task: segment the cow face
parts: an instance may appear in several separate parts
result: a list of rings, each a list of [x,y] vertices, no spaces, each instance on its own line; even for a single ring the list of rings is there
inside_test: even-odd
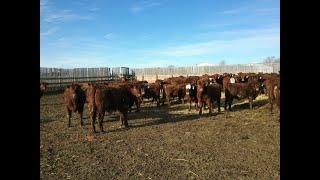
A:
[[[230,83],[235,83],[235,78],[233,77],[230,78]]]
[[[253,83],[254,88],[256,92],[259,92],[260,91],[260,87],[259,83]]]
[[[88,86],[86,90],[86,94],[87,100],[89,103],[93,103],[94,101],[95,94],[96,88],[93,84],[88,83]]]
[[[141,97],[141,89],[136,86],[132,85],[130,87],[130,91],[132,94],[133,95],[137,97]]]
[[[75,105],[76,105],[78,101],[77,90],[78,87],[73,85],[69,87],[69,97],[71,98],[71,102]]]
[[[189,92],[191,88],[191,84],[188,84],[185,86],[186,90],[186,94],[189,95]]]
[[[147,88],[148,90],[149,86],[145,84],[142,84],[140,90],[141,88],[141,95],[145,95],[146,91]]]
[[[208,85],[209,85],[208,81],[198,81],[198,83],[196,87],[197,89],[196,88],[197,94],[198,95],[202,95],[205,91]]]
[[[164,97],[164,89],[162,88],[160,88],[160,98]]]

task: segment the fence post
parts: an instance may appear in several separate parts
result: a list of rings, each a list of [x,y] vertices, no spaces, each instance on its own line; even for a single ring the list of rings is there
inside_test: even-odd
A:
[[[86,71],[87,81],[89,84],[89,79],[88,68],[86,68]]]
[[[60,67],[59,74],[59,87],[62,88],[61,81],[61,71],[62,69]]]
[[[73,84],[75,81],[75,70],[73,68]]]

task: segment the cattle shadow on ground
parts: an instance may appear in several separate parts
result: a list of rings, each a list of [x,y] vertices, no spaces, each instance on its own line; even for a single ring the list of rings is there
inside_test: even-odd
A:
[[[53,106],[60,105],[64,105],[64,103],[62,102],[58,103],[42,103],[39,105],[44,106]]]
[[[184,104],[175,99],[169,108],[167,101],[163,106],[161,104],[158,108],[156,105],[156,102],[145,102],[141,107],[141,112],[135,112],[137,106],[133,106],[132,111],[128,113],[129,128],[135,128],[144,127],[162,124],[169,123],[174,123],[184,121],[189,121],[198,120],[201,118],[210,118],[214,120],[216,115],[224,114],[224,97],[221,101],[221,108],[222,112],[218,113],[217,108],[217,104],[215,101],[213,112],[210,116],[207,109],[203,109],[203,114],[200,116],[196,110],[194,102],[192,102],[191,106],[191,110],[192,111],[188,112],[189,104],[186,100]],[[244,99],[239,101],[235,99],[232,106],[232,111],[241,111],[249,108],[249,104],[246,99]],[[108,126],[108,122],[119,122],[120,126],[119,113],[117,112],[115,113],[106,113],[104,119],[104,126]],[[254,108],[258,108],[268,103],[268,99],[261,99],[259,100],[254,100],[253,105]],[[86,114],[84,114],[84,124],[90,126],[91,122],[90,117]],[[48,118],[39,121],[42,123],[48,123],[56,120]],[[107,132],[115,132],[129,130],[125,128],[118,128]],[[64,103],[52,103],[47,105],[60,105]],[[78,116],[72,118],[72,121],[78,121]],[[181,115],[180,112],[177,115],[175,111],[184,111]]]
[[[51,118],[42,118],[44,119],[40,118],[40,123],[44,124],[56,121],[58,120]]]
[[[238,104],[234,104],[233,102],[232,106],[232,111],[242,111],[250,108],[249,102],[245,102],[245,103]],[[254,100],[253,103],[253,108],[256,109],[254,108],[259,108],[267,104],[268,104],[268,99],[264,99],[260,100]]]
[[[149,107],[145,109],[142,107],[142,111],[138,113],[132,114],[128,116],[129,128],[138,128],[156,125],[168,123],[175,123],[185,121],[189,121],[198,120],[202,118],[211,118],[213,121],[215,118],[215,116],[223,113],[213,112],[211,115],[206,112],[204,112],[201,116],[197,113],[195,114],[191,112],[189,114],[189,112],[185,114],[169,114],[174,110],[171,108],[164,107],[157,109],[153,109]],[[184,106],[176,106],[174,108],[181,109],[185,109],[188,107]],[[115,129],[108,132],[114,132],[123,131],[123,129],[119,128],[121,129]],[[149,109],[149,112],[145,110]]]

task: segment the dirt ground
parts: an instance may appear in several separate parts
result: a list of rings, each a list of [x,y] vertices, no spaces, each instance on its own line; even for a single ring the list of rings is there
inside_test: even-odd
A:
[[[208,110],[200,117],[193,106],[192,112],[188,112],[188,104],[176,104],[170,107],[164,106],[156,109],[155,104],[145,103],[140,113],[134,112],[128,114],[130,128],[126,129],[121,128],[118,115],[105,116],[104,125],[106,132],[92,136],[90,123],[87,112],[87,105],[85,109],[84,117],[85,127],[81,128],[78,114],[73,114],[72,127],[67,128],[66,110],[63,104],[61,93],[56,95],[45,95],[40,101],[40,179],[170,179],[280,179],[280,125],[278,113],[270,114],[265,96],[259,96],[255,101],[253,110],[249,109],[247,101],[239,102],[234,105],[234,112],[225,113],[223,107],[221,113],[217,114],[217,108],[212,115],[208,116]]]

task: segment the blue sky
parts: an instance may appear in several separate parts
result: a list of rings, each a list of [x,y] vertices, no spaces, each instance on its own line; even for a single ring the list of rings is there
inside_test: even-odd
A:
[[[223,59],[228,64],[237,64],[257,62],[268,56],[280,57],[280,0],[224,0],[220,1],[212,0],[100,0],[75,0],[71,1],[59,0],[41,0],[40,5],[40,67],[49,67],[71,68],[80,67],[113,67],[117,66],[140,67],[164,67],[169,65],[180,66],[194,65],[205,62],[217,64]]]

